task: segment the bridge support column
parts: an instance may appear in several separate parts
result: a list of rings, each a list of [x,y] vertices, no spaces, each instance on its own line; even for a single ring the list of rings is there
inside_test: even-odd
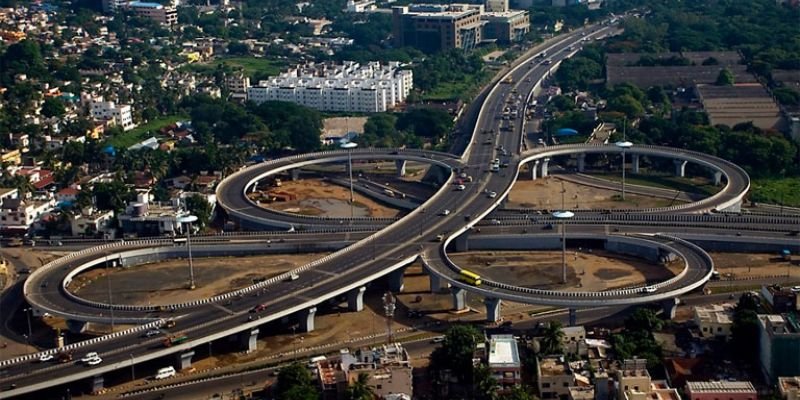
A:
[[[637,154],[633,154],[632,157],[632,165],[631,169],[632,173],[637,174],[639,173],[639,169],[640,165],[639,164],[640,156]]]
[[[577,168],[578,172],[582,172],[581,173],[585,171],[585,162],[586,154],[582,153],[577,155]]]
[[[89,381],[91,392],[92,393],[98,393],[103,391],[104,389],[104,379],[103,375],[96,375],[92,377],[91,377]]]
[[[675,176],[682,177],[686,176],[685,175],[685,169],[687,162],[688,161],[677,159],[676,158],[673,162],[675,166]]]
[[[404,288],[404,273],[406,268],[404,267],[389,273],[389,290],[393,292],[402,292]]]
[[[293,181],[299,180],[300,170],[296,168],[290,170],[291,178],[292,182]]]
[[[669,319],[674,319],[676,315],[676,312],[679,301],[676,297],[671,299],[667,299],[662,301],[662,306],[663,314],[664,318]]]
[[[363,296],[366,289],[364,286],[362,286],[348,292],[347,296],[348,308],[351,311],[356,311],[354,312],[362,311],[364,307],[363,300]]]
[[[257,340],[259,332],[259,328],[255,328],[241,333],[241,341],[245,352],[249,353],[257,350]]]
[[[486,306],[486,320],[489,322],[498,322],[501,318],[501,305],[502,301],[498,298],[485,298],[484,302]]]
[[[256,192],[259,184],[259,181],[255,181],[251,187],[251,192],[254,193]]]
[[[453,309],[457,311],[462,310],[466,308],[466,290],[458,287],[451,287],[451,292],[453,299]]]
[[[315,329],[314,322],[315,314],[318,308],[314,307],[310,308],[300,312],[299,322],[300,326],[300,330],[304,332],[310,332]]]
[[[83,333],[85,330],[87,323],[83,321],[69,320],[66,321],[67,328],[68,328],[70,332],[77,334]]]
[[[544,178],[548,176],[549,172],[549,164],[550,158],[544,158],[542,162],[542,169],[541,174],[542,178]]]
[[[569,326],[576,326],[577,324],[577,310],[574,308],[569,308],[568,312],[569,314],[568,319]]]
[[[539,160],[535,160],[535,161],[528,163],[529,168],[531,177],[531,180],[536,180],[537,178],[537,171],[539,163]]]
[[[195,354],[194,350],[188,350],[190,351],[183,352],[176,355],[176,359],[177,369],[179,371],[190,368],[192,364],[192,358]]]
[[[397,177],[401,177],[405,176],[406,172],[406,164],[407,164],[406,160],[395,160],[395,164]]]
[[[467,231],[458,236],[455,241],[455,247],[457,252],[462,252],[469,251],[468,240],[469,235],[468,231]]]
[[[719,186],[721,183],[722,176],[722,172],[718,171],[714,171],[713,174],[713,182],[715,186]]]
[[[438,276],[428,271],[429,277],[430,289],[431,293],[439,293],[442,289],[447,288],[447,284],[443,284],[443,280]]]

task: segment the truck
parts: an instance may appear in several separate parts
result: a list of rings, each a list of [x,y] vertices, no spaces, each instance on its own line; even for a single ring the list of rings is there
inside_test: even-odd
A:
[[[163,343],[164,347],[170,347],[184,342],[188,340],[188,336],[184,334],[179,334],[177,335],[172,335],[164,339],[162,343]]]

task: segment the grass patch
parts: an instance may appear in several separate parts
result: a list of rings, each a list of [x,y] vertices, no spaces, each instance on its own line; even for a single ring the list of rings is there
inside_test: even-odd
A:
[[[752,201],[775,204],[782,204],[791,207],[800,207],[800,178],[795,177],[789,178],[754,179],[751,184],[751,188],[749,196]]]
[[[108,145],[112,145],[116,148],[127,148],[146,139],[162,128],[178,121],[188,119],[188,115],[170,115],[157,118],[128,131],[116,136],[107,138],[104,142]]]
[[[421,100],[428,101],[444,101],[461,99],[465,100],[470,99],[479,91],[479,89],[491,79],[491,75],[484,70],[479,74],[467,76],[464,80],[445,82],[441,82],[432,89],[422,93]]]
[[[706,183],[700,183],[688,178],[682,178],[674,176],[657,175],[635,174],[628,172],[626,175],[626,184],[654,187],[676,190],[689,193],[696,193],[710,196],[718,192],[723,186],[716,186]],[[617,172],[613,173],[593,173],[590,175],[595,175],[605,179],[618,182],[621,181],[621,173]]]
[[[278,75],[285,64],[281,61],[264,58],[246,57],[227,57],[223,58],[219,58],[209,62],[201,63],[188,64],[182,67],[181,70],[199,73],[213,73],[221,65],[231,66],[238,69],[242,69],[246,75],[252,78],[257,74],[261,76],[267,75],[272,76]]]

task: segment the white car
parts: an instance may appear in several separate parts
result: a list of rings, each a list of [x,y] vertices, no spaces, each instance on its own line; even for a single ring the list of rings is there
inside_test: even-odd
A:
[[[492,191],[488,192],[488,197],[491,198],[495,198],[497,197],[497,193],[495,191]]]
[[[99,358],[99,356],[97,352],[88,352],[82,359],[81,357],[81,362],[83,362],[87,363],[91,360]]]
[[[446,216],[450,214],[450,210],[448,209],[446,209],[442,211],[441,215]]]
[[[99,356],[88,360],[85,362],[87,365],[94,366],[99,364],[102,363],[102,360]]]
[[[657,289],[656,287],[648,286],[643,288],[642,288],[641,292],[644,293],[653,293],[657,291]]]
[[[39,358],[38,359],[39,362],[45,362],[50,361],[54,359],[54,356],[51,354],[41,354]]]
[[[466,186],[462,184],[458,185],[456,187],[457,192],[458,191],[462,191],[466,189]]]

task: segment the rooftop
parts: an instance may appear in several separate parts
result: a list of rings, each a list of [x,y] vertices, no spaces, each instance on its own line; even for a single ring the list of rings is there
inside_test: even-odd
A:
[[[793,390],[800,390],[800,377],[796,376],[792,377],[779,377],[778,382],[779,388],[782,393]]]
[[[493,335],[490,340],[489,367],[520,366],[520,361],[516,339],[511,335]]]
[[[158,3],[150,2],[133,1],[128,3],[128,5],[132,7],[147,8],[154,8],[156,9],[165,7],[163,5]]]
[[[714,304],[707,306],[699,306],[695,307],[695,317],[702,321],[723,324],[728,324],[732,323],[733,308],[733,304],[718,305]]]
[[[545,358],[540,361],[541,376],[571,375],[567,362],[566,363],[559,358],[550,357],[552,358]]]
[[[686,383],[687,389],[693,393],[756,393],[755,389],[752,383],[748,381],[690,381]]]

